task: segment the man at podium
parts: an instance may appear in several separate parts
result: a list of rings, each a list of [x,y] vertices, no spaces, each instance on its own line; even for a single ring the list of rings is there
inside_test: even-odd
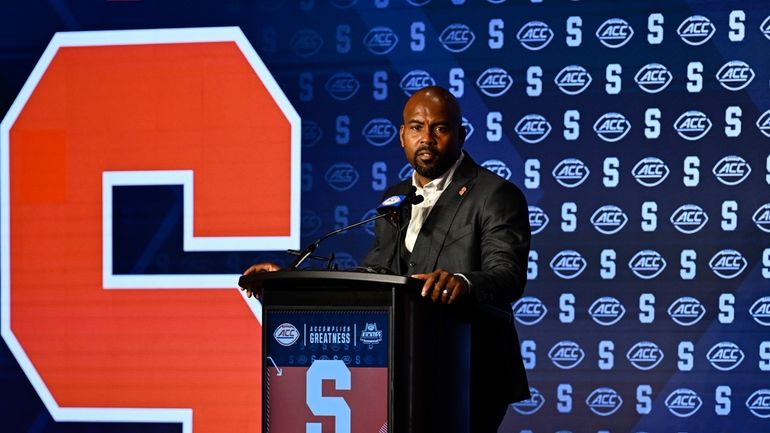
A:
[[[415,170],[412,178],[389,188],[384,196],[423,196],[404,209],[403,224],[395,225],[381,218],[376,223],[374,244],[364,261],[364,266],[393,270],[423,281],[421,295],[437,303],[455,304],[467,311],[471,325],[470,425],[472,433],[496,433],[510,403],[529,398],[528,384],[509,305],[521,297],[525,285],[530,236],[527,202],[517,187],[475,163],[462,149],[466,134],[458,101],[449,91],[435,85],[416,91],[405,104],[399,138],[406,158]],[[262,262],[247,269],[243,274],[279,270],[277,265]]]

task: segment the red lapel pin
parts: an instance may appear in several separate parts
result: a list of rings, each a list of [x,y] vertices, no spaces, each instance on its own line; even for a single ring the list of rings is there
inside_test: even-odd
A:
[[[467,190],[466,186],[463,186],[459,191],[459,195],[461,196],[465,195],[464,194]]]

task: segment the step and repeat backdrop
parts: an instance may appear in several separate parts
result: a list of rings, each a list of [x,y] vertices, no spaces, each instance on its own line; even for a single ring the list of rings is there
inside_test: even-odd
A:
[[[4,71],[2,108],[7,111],[55,31],[228,26],[239,27],[301,118],[299,247],[328,232],[373,216],[386,187],[412,175],[398,143],[402,104],[415,90],[432,83],[446,87],[460,100],[468,136],[465,148],[475,161],[521,188],[528,200],[533,237],[525,296],[512,306],[533,398],[510,406],[500,433],[631,432],[770,432],[770,56],[770,4],[757,1],[704,1],[324,0],[268,1],[237,1],[166,5],[149,2],[108,2],[97,5],[53,3],[44,21],[34,21],[32,6],[16,5],[8,9],[32,21],[19,20],[18,33],[1,35],[8,66]],[[115,275],[236,274],[255,261],[288,262],[293,258],[281,251],[225,247],[183,251],[184,189],[178,185],[155,186],[148,181],[142,186],[117,186],[113,189],[112,264]],[[48,417],[40,398],[10,351],[2,349],[4,402],[3,431],[89,431],[90,425],[57,424]],[[372,224],[327,239],[316,253],[333,256],[338,268],[357,267],[374,239]],[[142,424],[146,431],[178,431],[178,426]],[[284,127],[264,121],[255,133]],[[137,428],[105,423],[101,431]],[[242,158],[259,161],[260,151]],[[275,187],[268,179],[260,188]]]

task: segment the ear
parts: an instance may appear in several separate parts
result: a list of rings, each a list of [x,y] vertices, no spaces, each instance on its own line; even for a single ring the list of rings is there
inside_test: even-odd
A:
[[[404,148],[404,131],[405,127],[404,124],[401,124],[400,126],[399,135],[400,143],[402,148]]]
[[[466,138],[467,132],[466,128],[460,123],[458,127],[458,136],[460,147],[462,147],[464,143]]]

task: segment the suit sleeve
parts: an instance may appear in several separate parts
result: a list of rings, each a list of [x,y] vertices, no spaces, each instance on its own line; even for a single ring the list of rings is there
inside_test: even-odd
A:
[[[472,291],[477,302],[504,306],[513,302],[521,297],[525,286],[528,257],[531,236],[526,199],[518,188],[512,184],[507,182],[497,185],[486,194],[486,199],[479,210],[477,221],[480,232],[481,270],[464,273],[472,285]]]

